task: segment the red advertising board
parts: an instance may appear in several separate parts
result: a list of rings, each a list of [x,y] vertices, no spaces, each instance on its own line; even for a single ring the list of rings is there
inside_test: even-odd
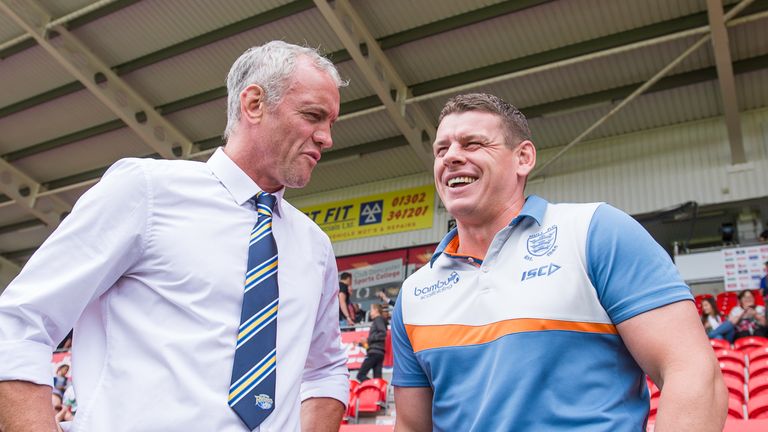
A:
[[[359,345],[367,340],[369,331],[367,328],[361,330],[341,333],[342,345],[347,355],[347,365],[350,370],[355,370],[360,368],[365,358],[366,354],[365,348]],[[391,333],[388,329],[385,344],[385,350],[384,367],[391,367],[393,364],[393,359],[391,343]]]

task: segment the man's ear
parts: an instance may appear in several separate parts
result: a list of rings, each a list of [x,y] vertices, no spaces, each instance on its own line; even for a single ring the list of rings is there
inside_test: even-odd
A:
[[[263,89],[259,85],[253,84],[245,88],[240,95],[240,102],[241,118],[251,124],[258,124],[261,120],[266,110],[266,95]]]
[[[518,174],[524,176],[528,176],[535,166],[536,162],[536,150],[534,144],[529,140],[525,140],[519,144],[517,149],[518,153]]]

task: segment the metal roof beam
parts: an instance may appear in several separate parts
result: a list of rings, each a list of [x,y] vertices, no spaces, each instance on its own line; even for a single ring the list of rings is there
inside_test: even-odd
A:
[[[312,8],[313,4],[311,0],[298,0],[284,5],[195,37],[115,66],[111,69],[119,76],[184,53],[269,23]],[[21,101],[9,105],[0,109],[0,118],[22,111],[81,90],[85,88],[80,82],[72,82]]]
[[[186,52],[234,35],[315,7],[311,0],[298,0],[188,40],[118,65],[113,68],[117,74],[121,75]],[[378,39],[382,49],[388,49],[451,30],[547,3],[554,0],[508,0],[503,2],[396,33]],[[79,82],[74,82],[18,102],[0,109],[0,118],[32,107],[80,90],[84,88]],[[345,49],[328,54],[328,57],[338,64],[351,58]]]
[[[601,126],[610,118],[650,88],[667,74],[681,63],[684,59],[697,50],[711,39],[712,33],[707,33],[699,39],[671,62],[660,70],[604,115],[581,133],[553,156],[547,160],[533,171],[529,178],[533,179],[546,172],[547,168],[557,161],[572,148],[581,142],[595,130]],[[724,23],[731,19],[742,10],[750,4],[754,0],[743,0],[722,17]]]
[[[703,34],[709,31],[708,26],[692,27],[706,22],[706,17],[701,13],[633,30],[612,35],[533,55],[519,59],[521,63],[512,68],[505,62],[496,65],[496,75],[487,81],[497,82],[534,73],[546,67],[553,68],[588,60],[594,56],[604,56],[630,49],[657,44],[695,34]],[[74,138],[84,139],[98,135],[101,128],[105,131],[112,130],[113,123],[109,122],[2,155],[7,160],[12,161],[73,142]],[[178,111],[222,98],[226,96],[226,87],[220,87],[156,107],[157,111],[164,114]],[[341,120],[383,110],[379,97],[374,95],[341,103]],[[473,83],[463,82],[457,87],[445,88],[439,79],[415,85],[430,85],[437,89],[434,93],[427,93],[414,98],[410,98],[405,102],[410,103],[416,100],[424,100],[468,88]],[[750,5],[746,10],[758,13],[733,20],[726,25],[733,26],[767,18],[768,2]],[[631,46],[616,46],[600,51],[574,57],[561,57],[567,52],[585,52],[590,50],[590,46],[601,46],[612,41],[631,42]],[[537,110],[553,104],[567,104],[570,99],[535,106],[527,110]],[[465,72],[468,77],[487,67]],[[651,91],[669,80],[666,78],[652,87]],[[580,97],[572,98],[574,103],[581,104]],[[545,62],[560,59],[548,66]],[[623,97],[632,92],[630,90],[622,93]],[[4,109],[0,109],[0,118],[4,115]],[[525,63],[529,68],[520,69]],[[672,29],[678,30],[669,34]],[[740,61],[736,65],[746,62]]]
[[[735,82],[727,32],[722,5],[722,0],[707,0],[707,4],[712,42],[723,108],[730,146],[732,165],[746,163],[746,159],[737,100]]]
[[[62,25],[48,28],[49,16],[34,0],[0,0],[0,9],[24,29],[62,66],[73,75],[115,114],[140,136],[143,141],[166,158],[173,159],[189,155],[192,151],[192,142],[188,139],[169,122],[157,113],[146,101],[67,30]],[[54,31],[60,36],[54,39],[48,39],[50,29]]]
[[[372,87],[383,104],[390,118],[410,144],[425,170],[431,171],[433,164],[431,144],[435,136],[435,127],[417,105],[408,110],[406,109],[405,100],[409,95],[408,88],[367,28],[365,24],[347,0],[336,0],[333,6],[326,0],[314,0],[316,5],[328,23],[347,50],[362,73],[367,83]],[[360,50],[362,45],[367,46],[367,55]]]
[[[91,4],[81,9],[54,20],[49,24],[54,25],[60,24],[69,30],[73,30],[138,2],[140,0],[104,0],[99,2]],[[26,34],[14,39],[0,44],[0,61],[36,45],[35,39]]]
[[[539,117],[557,114],[563,112],[572,112],[588,108],[599,104],[616,102],[629,96],[642,83],[636,83],[615,88],[532,106],[520,107],[529,120]],[[709,67],[669,76],[663,78],[650,87],[645,93],[650,93],[668,90],[717,79],[717,72],[715,67]],[[402,146],[409,144],[404,137],[400,136],[353,146],[324,153],[320,163],[348,156],[352,153],[361,154]],[[96,180],[105,172],[108,167],[103,167],[97,169],[50,181],[42,184],[43,188],[48,190],[44,194],[55,193],[61,188],[65,188],[79,183]],[[768,54],[738,61],[733,64],[734,73],[738,75],[768,68]],[[224,139],[220,136],[216,136],[194,142],[195,146],[202,151],[208,151],[222,144]],[[11,200],[7,197],[0,195],[0,206],[6,205]],[[158,155],[150,155],[146,157],[158,157]]]

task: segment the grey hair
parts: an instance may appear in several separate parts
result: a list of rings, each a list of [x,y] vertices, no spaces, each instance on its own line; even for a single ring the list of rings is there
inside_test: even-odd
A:
[[[349,83],[342,80],[336,68],[332,62],[320,54],[317,49],[290,44],[282,41],[272,41],[260,46],[256,46],[248,49],[234,62],[227,76],[227,124],[224,134],[225,140],[233,133],[240,119],[240,95],[245,88],[253,84],[260,86],[265,92],[267,109],[274,109],[282,99],[291,82],[291,78],[295,69],[297,57],[306,56],[318,70],[326,73],[331,77],[338,87],[344,87]]]

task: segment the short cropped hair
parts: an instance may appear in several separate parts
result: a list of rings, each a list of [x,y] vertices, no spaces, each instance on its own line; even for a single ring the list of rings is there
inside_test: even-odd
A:
[[[240,119],[240,94],[248,85],[256,84],[264,90],[267,109],[274,109],[281,101],[290,84],[295,67],[297,58],[303,56],[308,58],[318,70],[326,73],[331,77],[338,87],[345,87],[348,83],[342,79],[333,63],[322,55],[314,48],[298,46],[281,41],[272,41],[263,45],[250,48],[243,53],[233,64],[227,76],[227,125],[224,133],[225,139],[229,137],[235,129]]]
[[[341,280],[351,278],[352,275],[348,272],[342,272],[339,279]]]
[[[531,139],[531,133],[525,116],[514,106],[494,95],[483,93],[468,93],[454,96],[447,101],[442,110],[439,117],[439,123],[447,116],[451,114],[473,111],[480,111],[498,115],[501,119],[503,124],[507,130],[506,137],[508,147],[513,147],[518,143],[522,141]]]

